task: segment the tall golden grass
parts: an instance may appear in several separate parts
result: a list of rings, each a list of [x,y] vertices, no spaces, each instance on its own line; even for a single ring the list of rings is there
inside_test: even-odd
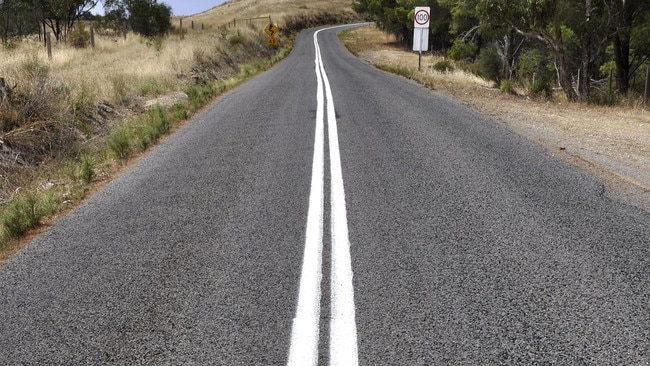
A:
[[[223,5],[185,19],[183,29],[177,29],[159,43],[130,33],[124,38],[96,32],[95,48],[76,48],[64,43],[53,44],[52,59],[36,36],[14,41],[11,48],[0,48],[0,74],[11,86],[18,85],[11,97],[0,103],[0,253],[0,263],[18,244],[13,238],[21,236],[49,216],[78,202],[92,186],[109,179],[128,158],[154,144],[161,135],[173,130],[173,125],[187,118],[212,97],[242,80],[259,72],[287,53],[293,35],[286,29],[345,22],[355,18],[348,1],[304,0],[231,0]],[[227,24],[234,19],[269,15],[281,29],[281,52],[267,48],[264,30],[267,21],[239,21],[236,26]],[[148,111],[144,109],[145,101],[167,94],[178,94],[179,90],[186,92],[189,98],[163,110],[158,107]],[[189,29],[191,20],[195,20],[195,29]],[[174,18],[177,28],[181,20]]]

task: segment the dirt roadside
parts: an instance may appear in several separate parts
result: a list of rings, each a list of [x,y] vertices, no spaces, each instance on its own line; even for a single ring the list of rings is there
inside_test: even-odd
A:
[[[444,73],[434,71],[432,67],[440,58],[429,55],[422,58],[422,70],[415,79],[423,78],[434,85],[435,91],[470,107],[505,127],[542,146],[550,155],[560,158],[589,172],[603,182],[609,197],[640,208],[650,212],[650,109],[640,107],[607,107],[570,103],[558,98],[551,100],[533,99],[520,95],[510,95],[490,86],[488,82],[459,71]],[[393,46],[388,36],[377,36],[375,27],[364,27],[356,32],[353,40],[344,41],[354,43],[354,49],[360,58],[376,66],[406,67],[418,69],[418,54]]]

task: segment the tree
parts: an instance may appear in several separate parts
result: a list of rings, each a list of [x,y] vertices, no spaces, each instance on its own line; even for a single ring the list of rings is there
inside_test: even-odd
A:
[[[443,46],[449,45],[449,38],[448,27],[450,16],[448,11],[440,6],[436,0],[426,0],[422,1],[410,0],[354,0],[351,7],[358,13],[366,15],[370,19],[376,22],[384,30],[396,36],[399,41],[408,45],[412,41],[413,29],[413,11],[416,6],[427,6],[431,8],[431,22],[430,31],[433,36],[429,39]]]
[[[47,26],[51,29],[57,41],[65,41],[67,34],[77,21],[90,13],[91,9],[95,7],[99,2],[99,0],[22,0],[25,1],[30,1],[39,19],[39,23],[43,25],[44,33]]]
[[[38,28],[38,23],[32,14],[29,4],[21,0],[0,0],[0,38],[3,44],[6,44],[11,36],[25,35],[31,32],[35,32]]]
[[[650,4],[645,0],[611,0],[608,4],[611,16],[615,20],[612,22],[613,34],[612,40],[613,46],[614,59],[616,66],[616,83],[619,93],[626,95],[630,87],[630,80],[634,73],[650,56],[650,46],[647,41],[650,34]]]
[[[566,96],[571,101],[578,101],[578,96],[572,85],[572,78],[566,54],[563,35],[563,14],[567,11],[565,2],[554,0],[522,1],[515,0],[477,0],[477,13],[481,15],[483,21],[492,24],[506,24],[519,33],[529,38],[536,38],[546,43],[554,55],[558,73],[558,81]]]
[[[158,3],[157,0],[105,0],[105,8],[110,15],[114,17],[118,23],[124,19],[128,19],[130,26],[133,31],[146,37],[153,37],[165,35],[171,30],[171,7],[164,3]]]

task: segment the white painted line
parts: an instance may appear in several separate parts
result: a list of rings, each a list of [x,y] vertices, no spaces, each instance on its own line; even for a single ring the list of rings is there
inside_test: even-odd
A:
[[[331,234],[332,248],[331,271],[331,309],[330,332],[330,365],[337,366],[349,366],[358,365],[357,333],[355,316],[354,293],[352,280],[353,276],[351,262],[345,198],[335,110],[332,92],[325,68],[322,60],[317,38],[319,31],[314,34],[316,50],[325,89],[327,102],[328,132],[330,159],[331,185]]]
[[[316,366],[318,362],[318,349],[321,291],[322,267],[323,227],[324,203],[324,100],[322,79],[317,58],[315,66],[318,81],[317,98],[317,111],[310,195],[306,230],[305,247],[303,259],[296,316],[293,321],[291,343],[287,365],[294,366]]]
[[[332,243],[330,349],[330,366],[351,366],[358,365],[357,336],[355,315],[354,294],[344,188],[342,175],[336,118],[332,92],[322,60],[318,40],[319,29],[314,35],[315,54],[315,70],[317,78],[317,110],[311,184],[304,251],[296,315],[293,321],[291,341],[287,365],[294,366],[316,366],[318,362],[318,354],[322,267],[324,204],[324,129],[325,97],[327,98],[328,134],[330,148],[331,192],[331,239]]]

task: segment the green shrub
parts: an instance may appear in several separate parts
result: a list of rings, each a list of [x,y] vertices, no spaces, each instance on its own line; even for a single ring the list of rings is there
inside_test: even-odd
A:
[[[553,63],[549,55],[542,53],[538,48],[531,48],[522,53],[517,64],[516,73],[520,82],[529,89],[540,90],[540,87],[544,87],[544,83],[550,85],[555,73]],[[532,85],[538,83],[537,87]]]
[[[496,48],[495,43],[482,49],[476,60],[472,65],[471,70],[477,75],[483,78],[499,83],[501,79],[502,64]]]
[[[159,105],[155,105],[150,111],[149,109],[148,115],[152,125],[154,126],[161,136],[162,135],[166,134],[170,131],[171,125],[167,111]]]
[[[125,127],[118,127],[109,134],[107,138],[107,144],[109,149],[114,155],[116,157],[121,160],[125,160],[131,155],[132,151],[132,145]]]
[[[95,173],[94,171],[95,161],[93,156],[89,154],[84,154],[81,158],[80,165],[77,174],[77,179],[86,184],[90,183],[94,177]]]
[[[618,102],[618,98],[615,92],[612,90],[606,89],[608,90],[593,89],[589,96],[589,103],[593,104],[610,106],[614,105]]]
[[[500,85],[500,90],[505,93],[511,94],[515,94],[514,87],[512,81],[508,80],[501,80]]]
[[[529,93],[533,96],[542,96],[548,98],[552,96],[553,92],[550,80],[540,78],[536,80],[532,83],[528,89]]]
[[[128,85],[127,80],[125,76],[121,74],[116,74],[111,77],[110,80],[112,84],[113,88],[113,93],[114,103],[118,105],[122,105],[126,103],[128,98]]]
[[[165,37],[161,35],[157,35],[159,36],[147,36],[143,39],[145,39],[145,45],[148,47],[153,48],[156,52],[158,55],[162,51],[164,44]]]
[[[459,61],[471,59],[475,57],[478,51],[478,45],[473,42],[467,42],[461,39],[456,39],[449,50],[448,55],[452,60]]]
[[[162,82],[156,78],[150,77],[145,80],[140,86],[139,90],[141,96],[158,96],[164,94],[170,87],[168,83]]]
[[[230,35],[228,38],[228,42],[229,42],[231,46],[236,46],[244,43],[244,38],[239,33],[235,35]]]
[[[188,110],[186,104],[181,103],[177,103],[172,106],[172,107],[170,111],[174,120],[179,121],[188,119],[190,115]]]
[[[437,62],[433,65],[433,69],[436,71],[444,73],[451,72],[455,71],[454,70],[453,64],[448,60],[445,59]]]
[[[12,40],[8,40],[3,46],[5,50],[10,51],[12,51],[16,49],[17,47],[17,43]]]
[[[76,48],[83,48],[87,47],[90,43],[90,33],[86,30],[84,25],[82,22],[78,22],[76,26],[70,32],[68,36],[71,45]]]
[[[6,237],[13,238],[18,237],[37,225],[42,215],[38,208],[38,202],[36,196],[31,193],[27,193],[14,198],[9,204],[2,217],[3,233]]]

